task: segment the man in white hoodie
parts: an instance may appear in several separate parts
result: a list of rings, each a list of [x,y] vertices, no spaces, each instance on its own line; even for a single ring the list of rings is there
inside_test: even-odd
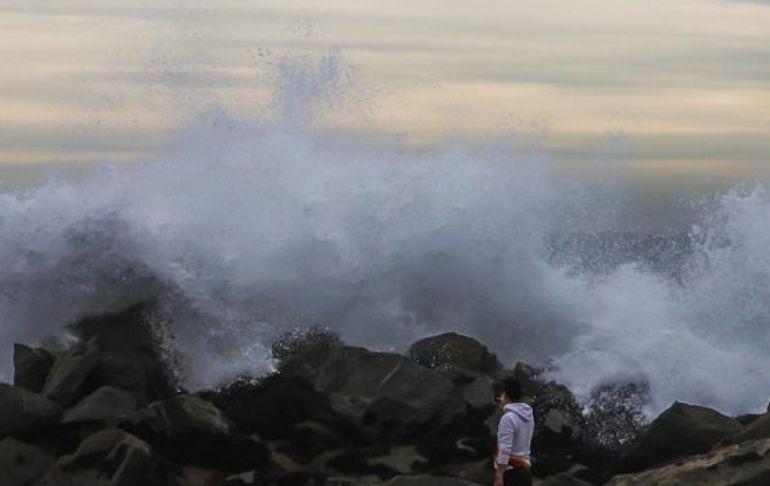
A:
[[[497,442],[497,451],[495,459],[495,477],[493,486],[531,486],[532,482],[530,453],[531,442],[534,430],[534,418],[532,408],[527,404],[521,402],[522,394],[521,384],[512,376],[501,381],[495,390],[495,399],[503,411],[503,415],[498,425]]]

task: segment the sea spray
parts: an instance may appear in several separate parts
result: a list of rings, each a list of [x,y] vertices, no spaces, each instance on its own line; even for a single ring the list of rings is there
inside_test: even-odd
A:
[[[645,252],[618,255],[617,245],[599,245],[598,267],[585,266],[584,249],[552,242],[569,234],[589,234],[606,243],[629,229],[623,218],[623,188],[585,183],[563,175],[543,150],[513,151],[507,142],[450,143],[421,151],[407,150],[392,140],[330,137],[313,127],[313,113],[327,105],[320,98],[339,96],[339,63],[332,57],[319,61],[282,61],[273,117],[238,118],[213,109],[182,131],[172,152],[126,168],[98,169],[74,187],[57,180],[21,194],[9,192],[0,197],[0,310],[2,370],[9,377],[13,341],[33,342],[61,332],[75,319],[149,299],[159,301],[166,345],[186,386],[193,388],[215,386],[242,374],[260,374],[271,370],[270,343],[290,329],[314,326],[335,330],[347,341],[377,349],[401,351],[417,338],[448,330],[469,334],[489,345],[508,366],[518,360],[551,364],[552,376],[565,381],[585,398],[602,385],[620,382],[650,383],[649,413],[655,413],[677,398],[715,406],[732,413],[762,409],[769,395],[767,346],[768,216],[770,205],[765,189],[727,194],[703,220],[705,230],[693,233],[686,250],[652,266]]]

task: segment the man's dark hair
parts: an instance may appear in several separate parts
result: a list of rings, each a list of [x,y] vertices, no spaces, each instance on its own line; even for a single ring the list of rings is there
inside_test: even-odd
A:
[[[494,387],[496,396],[504,392],[511,400],[521,400],[523,393],[520,381],[513,377],[507,377],[497,382]]]

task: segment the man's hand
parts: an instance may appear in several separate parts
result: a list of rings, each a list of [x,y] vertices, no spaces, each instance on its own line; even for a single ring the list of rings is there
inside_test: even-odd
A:
[[[496,474],[493,484],[493,486],[504,486],[503,477],[501,476],[497,476]]]

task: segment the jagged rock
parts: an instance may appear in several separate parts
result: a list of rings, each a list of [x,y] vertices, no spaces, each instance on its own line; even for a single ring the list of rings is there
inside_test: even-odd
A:
[[[14,353],[13,357],[14,367],[14,386],[39,394],[42,390],[48,375],[55,361],[53,354],[47,350],[42,348],[34,348],[18,343],[14,343]]]
[[[58,459],[43,480],[40,486],[132,486],[136,485],[151,486],[176,486],[181,484],[166,463],[153,453],[152,449],[147,443],[132,435],[118,429],[110,429],[97,432],[86,438],[73,454]]]
[[[88,342],[99,351],[92,379],[96,386],[107,385],[126,390],[135,395],[141,405],[173,396],[178,388],[172,373],[162,356],[161,346],[153,328],[153,316],[156,312],[154,302],[144,302],[132,306],[125,310],[115,313],[85,318],[69,326],[84,342]]]
[[[290,375],[301,376],[310,381],[316,389],[330,395],[332,406],[336,411],[360,421],[368,410],[367,420],[374,425],[382,423],[376,411],[367,409],[374,401],[384,399],[401,402],[411,413],[402,421],[410,426],[432,422],[440,425],[465,412],[465,403],[454,391],[454,385],[445,376],[431,371],[398,354],[372,352],[362,348],[340,346],[323,353],[314,353],[295,356],[282,363],[281,372]]]
[[[157,357],[136,351],[124,350],[118,350],[107,352],[100,352],[93,374],[93,381],[101,385],[106,385],[125,390],[135,396],[140,406],[144,406],[151,402],[169,398],[175,394],[175,381],[164,362]]]
[[[66,423],[89,422],[101,422],[116,418],[122,415],[127,414],[135,410],[137,405],[137,399],[130,393],[120,389],[104,385],[79,402],[71,409],[65,412],[62,422]]]
[[[451,477],[432,476],[426,475],[420,475],[418,476],[398,476],[384,483],[383,486],[475,486],[479,484],[465,480]]]
[[[89,392],[87,382],[98,360],[98,355],[94,343],[81,343],[62,354],[57,358],[47,378],[42,391],[43,395],[66,407],[81,399]]]
[[[765,439],[770,438],[770,413],[766,413],[758,417],[746,426],[745,429],[738,433],[732,441],[737,443],[750,440]]]
[[[688,485],[711,486],[762,486],[770,484],[770,438],[720,448],[703,455],[685,457],[672,464],[639,473],[616,476],[609,481],[606,486],[673,486]]]
[[[486,408],[495,409],[494,396],[494,382],[491,377],[481,376],[473,379],[469,382],[462,384],[458,386],[460,395],[469,406],[473,408]]]
[[[386,467],[400,474],[412,474],[424,470],[428,463],[427,459],[419,453],[415,446],[408,445],[404,446],[398,446],[393,448],[386,454],[367,459],[366,464],[373,467],[382,466]]]
[[[566,473],[562,473],[555,476],[548,477],[544,481],[540,483],[540,486],[591,486],[592,483],[589,483],[578,478],[570,474]]]
[[[540,477],[554,475],[565,471],[581,458],[581,452],[584,447],[584,419],[581,406],[570,390],[566,386],[550,381],[544,381],[535,375],[530,375],[529,381],[525,378],[519,378],[523,383],[535,416],[535,432],[532,443],[532,449],[537,459],[533,467],[533,474]],[[524,365],[518,365],[515,373],[530,372]]]
[[[291,455],[307,462],[319,454],[325,451],[335,449],[349,444],[344,435],[319,422],[311,421],[306,421],[295,425],[291,432],[286,436],[287,442],[286,448]]]
[[[31,485],[44,474],[53,462],[53,457],[45,451],[16,440],[12,438],[5,438],[0,443],[0,485],[7,486],[26,486]]]
[[[86,317],[68,327],[84,342],[91,342],[100,350],[111,352],[128,350],[142,352],[152,355],[159,355],[158,340],[153,331],[150,317],[154,313],[155,304],[151,302],[141,302],[133,305],[119,312]]]
[[[704,407],[676,402],[672,406],[655,419],[641,435],[636,443],[623,454],[619,467],[619,472],[635,472],[683,456],[704,453],[722,441],[734,436],[743,430],[743,426],[736,421],[714,410]]]
[[[32,434],[58,422],[62,414],[62,408],[56,403],[39,394],[5,384],[0,384],[0,439],[10,434]]]
[[[452,332],[425,338],[414,343],[407,352],[408,356],[417,363],[428,368],[440,371],[450,371],[459,370],[490,374],[498,371],[503,368],[496,356],[488,350],[485,346],[475,339]]]
[[[212,402],[231,418],[241,432],[254,433],[267,440],[274,440],[284,438],[291,433],[297,424],[310,421],[318,423],[346,438],[348,442],[356,443],[360,441],[361,432],[349,421],[333,410],[328,397],[314,389],[310,383],[302,378],[282,375],[273,375],[255,383],[246,381],[236,382],[215,393],[204,393],[204,397]]]
[[[328,329],[313,327],[305,329],[298,329],[283,335],[274,342],[271,347],[271,352],[274,359],[283,360],[293,356],[317,352],[324,352],[344,344],[338,335]]]
[[[268,452],[266,446],[253,438],[239,436],[230,420],[214,405],[200,397],[188,395],[180,395],[161,402],[156,402],[143,409],[124,416],[119,422],[119,427],[134,434],[150,443],[170,458],[180,463],[208,467],[216,467],[229,472],[237,472],[264,467],[268,460]]]
[[[225,480],[225,474],[220,471],[212,469],[202,468],[194,466],[183,466],[181,470],[180,481],[184,486],[222,486]]]

